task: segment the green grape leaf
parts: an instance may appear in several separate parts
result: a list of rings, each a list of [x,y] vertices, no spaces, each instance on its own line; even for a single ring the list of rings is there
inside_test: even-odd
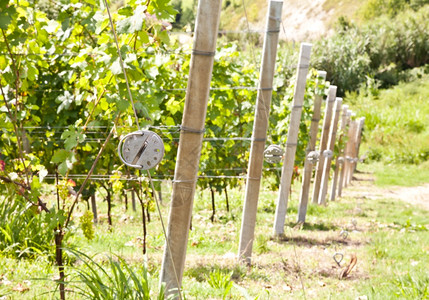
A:
[[[52,162],[57,164],[63,162],[68,158],[70,157],[71,152],[63,149],[58,149],[60,150],[56,150],[51,160]]]
[[[129,17],[119,21],[117,24],[117,32],[120,34],[130,33],[134,33],[142,30],[144,22],[144,21],[146,17],[145,10],[146,12],[146,6],[138,6],[135,10],[133,15]]]
[[[111,66],[110,69],[112,73],[113,74],[115,75],[122,74],[122,70],[119,60],[119,58],[115,60]]]
[[[64,139],[65,147],[66,150],[70,150],[74,148],[80,143],[84,141],[86,136],[82,133],[75,130],[75,128],[74,128],[66,130],[62,133],[61,138]]]

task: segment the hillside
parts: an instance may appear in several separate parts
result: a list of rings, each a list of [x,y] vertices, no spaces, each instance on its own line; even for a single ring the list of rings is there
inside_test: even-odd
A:
[[[282,14],[283,26],[281,30],[280,38],[292,41],[314,40],[329,33],[333,25],[341,15],[351,19],[355,19],[356,13],[360,7],[366,3],[366,1],[361,1],[345,0],[341,1],[325,0],[284,0],[283,10]],[[247,20],[252,31],[263,31],[268,4],[268,0],[244,0],[246,11],[243,8],[243,0],[228,0],[223,2],[223,8],[221,19],[220,29],[226,31],[247,30]],[[175,6],[182,13],[179,17],[179,23],[177,27],[181,27],[189,23],[193,23],[196,4],[196,0],[174,0]]]
[[[353,18],[356,11],[367,1],[358,1],[346,0],[342,1],[322,0],[285,0],[282,13],[283,27],[281,30],[280,38],[292,41],[312,40],[327,34],[339,16],[345,16],[349,18]],[[225,30],[246,29],[247,26],[243,9],[242,0],[236,0],[226,6],[221,18],[221,28]],[[262,30],[265,22],[267,5],[267,1],[263,0],[249,0],[245,2],[249,22],[252,30]]]

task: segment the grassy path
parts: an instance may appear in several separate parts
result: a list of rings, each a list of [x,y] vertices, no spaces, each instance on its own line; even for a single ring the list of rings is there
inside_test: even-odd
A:
[[[295,187],[287,214],[285,238],[275,239],[271,236],[276,192],[262,190],[258,211],[252,266],[248,267],[236,264],[236,257],[240,226],[242,193],[238,188],[230,193],[231,212],[227,213],[219,196],[216,220],[212,224],[209,220],[211,214],[209,193],[199,193],[196,199],[183,283],[183,289],[187,299],[262,299],[429,299],[429,224],[428,211],[421,206],[412,204],[414,191],[427,191],[427,185],[417,187],[376,186],[374,173],[356,173],[356,180],[344,190],[344,197],[323,207],[310,205],[308,212],[307,223],[301,227],[295,227],[299,187]],[[122,216],[111,233],[104,222],[96,227],[96,238],[92,241],[85,240],[77,230],[74,240],[75,247],[96,259],[109,275],[110,271],[107,257],[112,253],[119,254],[133,270],[138,270],[145,260],[151,277],[151,290],[156,292],[163,247],[163,239],[158,218],[154,216],[148,227],[148,253],[146,257],[142,256],[140,243],[141,225],[138,213],[125,212],[118,205],[114,212],[116,217]],[[54,280],[56,273],[53,263],[43,256],[33,260],[7,258],[0,255],[0,299],[56,299],[57,293],[52,294],[56,287]],[[70,280],[76,279],[76,269],[85,268],[79,260],[67,270]],[[84,299],[81,295],[72,292],[77,286],[69,285],[69,299]],[[105,278],[106,274],[100,274],[100,278]],[[166,202],[165,215],[168,207]]]

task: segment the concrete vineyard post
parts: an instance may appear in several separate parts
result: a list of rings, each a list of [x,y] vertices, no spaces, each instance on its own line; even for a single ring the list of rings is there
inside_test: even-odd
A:
[[[136,196],[135,192],[136,193],[134,189],[132,189],[131,192],[132,208],[133,212],[136,212]]]
[[[307,210],[310,186],[313,168],[314,164],[311,160],[307,159],[309,153],[315,150],[321,114],[321,108],[323,96],[317,93],[314,98],[313,113],[309,133],[309,139],[306,150],[306,158],[304,163],[304,167],[301,190],[300,195],[300,199],[298,209],[298,222],[303,223],[305,222],[305,219]],[[319,83],[320,85],[320,80],[326,80],[326,72],[321,71],[318,73],[319,77],[316,82],[316,90]]]
[[[354,164],[352,171],[352,178],[355,171],[356,171],[358,159],[359,159],[359,151],[361,142],[362,134],[365,118],[363,117],[359,119],[358,127],[356,135],[355,153],[354,156],[355,159]]]
[[[332,157],[334,150],[335,145],[339,119],[342,103],[342,98],[336,98],[334,111],[335,111],[331,127],[327,149],[328,151],[327,155],[320,158],[325,160],[324,167],[322,174],[321,186],[319,194],[318,205],[326,205],[326,197],[331,166],[332,161]]]
[[[269,5],[266,22],[266,31],[263,48],[262,60],[255,112],[255,118],[253,127],[252,140],[250,152],[248,172],[246,183],[246,188],[240,236],[238,259],[250,264],[256,222],[257,206],[261,181],[263,162],[264,158],[263,154],[265,146],[271,100],[277,50],[280,24],[283,1],[277,1],[270,0]]]
[[[339,172],[343,163],[343,158],[341,158],[343,153],[343,149],[339,149],[339,153],[336,157],[335,164],[335,168],[331,187],[330,200],[330,201],[334,201],[336,197],[337,189],[338,182]],[[348,105],[343,105],[342,111],[341,128],[340,135],[338,139],[338,144],[341,145],[344,138],[344,133],[346,129],[348,120],[347,109],[348,111]]]
[[[219,20],[222,0],[200,0],[198,6],[193,47],[182,122],[174,179],[166,241],[160,274],[160,281],[165,283],[168,293],[177,293],[181,285],[185,261],[188,236],[190,225],[200,156],[211,81],[216,43],[218,34]]]
[[[350,143],[348,153],[348,162],[346,172],[346,180],[345,184],[346,188],[351,182],[351,179],[354,162],[354,156],[356,140],[356,133],[358,129],[358,121],[353,121],[352,128],[353,128],[350,139]]]
[[[284,234],[284,227],[288,201],[288,196],[291,185],[291,181],[293,173],[296,150],[301,119],[305,92],[306,82],[308,71],[312,44],[303,43],[301,46],[297,70],[297,75],[292,105],[287,138],[285,156],[283,162],[282,171],[275,215],[273,232],[275,236],[280,236]]]
[[[93,212],[93,218],[94,224],[97,224],[98,222],[98,218],[97,209],[96,200],[95,191],[94,194],[90,196],[92,212]]]
[[[351,121],[352,111],[348,109],[347,114],[347,119],[346,128],[344,132],[344,137],[347,136],[347,141],[344,146],[342,150],[341,149],[343,161],[341,167],[340,175],[338,183],[338,196],[340,197],[342,196],[342,192],[344,185],[344,180],[346,172],[346,168],[347,162],[346,155],[348,140],[349,133],[351,125],[352,119]]]
[[[319,160],[316,167],[316,172],[314,182],[312,199],[312,203],[318,204],[318,199],[321,181],[322,174],[323,170],[324,160],[322,159],[323,153],[326,150],[329,136],[329,130],[331,125],[332,119],[333,107],[336,99],[336,95],[337,87],[335,86],[330,86],[329,88],[327,101],[325,110],[325,114],[323,123],[322,132],[319,148]]]
[[[348,141],[346,146],[345,157],[345,173],[343,185],[343,188],[348,186],[350,177],[350,172],[352,163],[351,163],[353,152],[354,142],[355,134],[356,136],[357,122],[355,121],[351,121],[349,130],[348,135]]]

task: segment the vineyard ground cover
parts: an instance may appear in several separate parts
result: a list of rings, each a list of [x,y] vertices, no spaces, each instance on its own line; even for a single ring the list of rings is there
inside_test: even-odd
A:
[[[410,80],[388,89],[368,89],[359,93],[351,93],[345,96],[345,101],[358,115],[365,117],[364,139],[360,155],[370,160],[383,162],[385,164],[409,164],[410,171],[414,169],[415,176],[407,176],[408,180],[417,180],[425,175],[424,165],[415,169],[412,165],[424,164],[429,158],[429,141],[428,137],[429,119],[429,105],[426,100],[429,95],[429,77],[426,73],[425,68],[416,68],[410,72]],[[405,166],[394,172],[406,171]],[[382,170],[382,165],[378,165],[378,170]],[[384,181],[379,179],[380,184]],[[396,176],[392,178],[401,178]]]
[[[197,192],[184,277],[184,293],[188,299],[222,299],[226,295],[231,299],[255,299],[304,299],[302,283],[307,299],[321,298],[350,299],[365,295],[372,299],[394,299],[398,297],[413,299],[427,287],[429,279],[426,268],[429,263],[428,254],[429,236],[426,211],[392,197],[387,191],[398,190],[395,186],[378,186],[378,179],[382,178],[379,164],[360,165],[357,179],[345,191],[344,197],[323,207],[310,205],[308,213],[308,224],[300,228],[294,228],[297,210],[299,182],[294,185],[286,222],[287,226],[284,238],[277,240],[270,237],[276,194],[266,189],[261,192],[256,230],[255,253],[251,267],[236,265],[236,258],[241,219],[242,185],[237,186],[229,192],[230,212],[226,212],[223,196],[217,196],[217,211],[215,222],[210,222],[211,208],[211,195],[209,189]],[[125,212],[119,200],[113,209],[114,227],[112,232],[108,231],[107,221],[104,216],[107,206],[105,202],[99,201],[100,223],[96,228],[95,240],[87,241],[78,228],[69,244],[92,257],[109,271],[109,254],[114,253],[125,259],[134,271],[145,262],[152,277],[151,290],[156,292],[164,242],[158,217],[153,211],[148,228],[148,255],[143,257],[141,245],[141,218],[138,207],[136,212]],[[3,299],[52,299],[52,294],[42,294],[54,290],[55,267],[43,255],[35,260],[0,258],[0,295],[11,293]],[[338,275],[348,263],[352,254],[356,254],[358,261],[356,267],[346,279],[340,280]],[[168,194],[170,190],[167,184],[162,188],[166,195],[162,208],[164,216],[168,214]],[[345,255],[340,269],[331,257],[338,251]],[[74,269],[68,266],[69,280],[77,278]],[[84,269],[81,258],[72,263],[75,268]],[[75,219],[86,209],[82,202]],[[81,299],[80,295],[69,293],[69,299]],[[340,235],[342,230],[348,230],[347,239]]]
[[[428,284],[426,273],[419,268],[427,265],[427,234],[425,214],[391,198],[388,192],[380,197],[351,195],[325,208],[309,209],[309,224],[301,229],[291,229],[284,240],[271,240],[268,234],[272,221],[275,194],[265,189],[260,205],[255,246],[257,256],[251,269],[236,267],[235,258],[240,220],[243,190],[231,180],[233,187],[230,194],[231,212],[226,213],[219,196],[214,224],[210,222],[211,209],[210,192],[205,191],[197,200],[189,247],[188,270],[184,283],[185,293],[190,298],[225,298],[230,294],[237,299],[245,293],[262,298],[283,298],[286,291],[291,298],[305,297],[301,287],[303,283],[311,297],[326,297],[344,292],[344,297],[354,298],[361,295],[360,291],[379,298],[396,293],[409,294],[411,299],[418,298]],[[32,188],[31,199],[38,200],[39,191],[44,193],[39,206],[47,197],[51,208],[57,191],[43,191],[36,176],[30,184],[31,176],[38,170],[52,174],[59,163],[59,172],[63,174],[74,165],[74,171],[86,173],[94,160],[97,148],[84,143],[84,134],[75,128],[84,122],[98,93],[101,106],[94,112],[100,125],[110,125],[117,113],[131,112],[131,108],[122,98],[124,87],[113,50],[110,36],[102,24],[90,12],[94,1],[86,1],[86,10],[73,5],[61,11],[57,22],[35,12],[32,3],[20,1],[19,18],[2,18],[3,51],[2,62],[2,85],[6,91],[2,96],[6,106],[9,99],[14,105],[19,117],[2,114],[6,152],[2,147],[2,166],[14,178],[18,176],[16,171],[26,169],[25,164],[36,167],[26,177],[27,186]],[[105,195],[98,196],[101,221],[94,240],[87,243],[76,223],[55,221],[65,216],[58,203],[54,218],[45,207],[47,218],[56,223],[51,233],[71,232],[73,236],[62,244],[96,256],[95,260],[111,274],[110,268],[116,266],[108,257],[113,252],[124,257],[131,268],[137,270],[144,260],[140,246],[142,225],[139,211],[130,215],[121,210],[123,206],[118,204],[113,209],[113,228],[108,228],[105,215],[107,204],[100,201]],[[151,86],[170,87],[170,74],[174,74],[174,85],[182,92],[182,74],[187,73],[187,63],[176,57],[178,64],[172,67],[140,51],[150,35],[152,44],[160,48],[167,40],[161,21],[155,26],[145,22],[134,28],[129,27],[133,18],[129,7],[120,11],[118,32],[123,36],[121,42],[129,53],[128,59],[136,63],[129,69],[133,82],[142,91]],[[386,125],[375,137],[385,137],[387,141],[370,140],[382,146],[380,158],[386,162],[407,162],[418,163],[429,159],[427,144],[427,120],[403,116],[393,109],[389,111],[375,105],[377,99],[371,97],[361,102],[365,112],[370,104],[377,113],[368,123]],[[0,299],[4,293],[13,293],[5,298],[19,299],[26,298],[52,298],[52,294],[43,294],[56,289],[53,281],[33,280],[41,277],[49,280],[53,279],[53,259],[41,254],[36,260],[2,258],[0,274]],[[242,111],[250,95],[250,90],[216,90],[221,97],[213,96],[214,101],[209,109],[208,133],[211,138],[222,132],[230,132],[227,124],[241,129],[238,136],[250,136],[245,124],[251,122],[247,115],[252,111],[250,104]],[[167,102],[160,101],[166,97],[164,88],[157,93],[148,95],[139,117],[155,124],[179,125],[182,93],[177,94]],[[58,149],[64,145],[55,137],[48,146],[37,142],[32,145],[37,155],[31,155],[31,162],[25,162],[18,148],[20,132],[11,124],[20,126],[70,125],[62,134],[65,149]],[[156,290],[163,243],[160,225],[152,206],[152,220],[148,226],[148,258],[149,272],[153,274],[152,291]],[[255,86],[255,71],[247,71],[248,76],[239,71],[238,65],[218,61],[213,86]],[[341,248],[355,251],[359,258],[359,265],[346,282],[336,280],[339,270],[332,261],[332,252]],[[387,75],[378,73],[379,65],[373,70],[366,52],[359,52],[362,65],[346,78],[357,87],[366,79],[373,85],[368,87],[371,93],[378,93],[378,83],[371,75]],[[425,58],[419,59],[418,54],[426,49],[417,39],[420,27],[416,26],[409,31],[399,31],[401,36],[412,37],[408,42],[416,46],[409,60],[402,56],[386,63],[407,61],[407,68],[427,63]],[[85,262],[91,266],[93,261],[68,254],[64,256],[66,264],[72,264],[73,268],[67,267],[67,281],[73,282],[78,272],[84,270]],[[73,56],[72,60],[63,60],[62,51],[68,49],[79,52],[90,44],[110,59],[100,60],[83,50],[81,57]],[[98,167],[102,174],[111,174],[115,168],[115,147],[111,147]],[[221,150],[214,155],[213,150],[222,147],[212,147],[201,160],[209,169],[220,164],[214,158],[228,157]],[[355,45],[349,48],[339,47],[341,56],[346,50],[365,49],[358,44],[341,38],[342,32],[337,39],[341,45]],[[173,150],[167,155],[165,168],[158,170],[161,174],[173,170],[175,154]],[[68,210],[73,199],[66,199],[68,182],[60,183],[64,209]],[[293,226],[296,213],[296,194],[293,194],[287,224]],[[225,118],[219,118],[220,111],[227,111],[229,115],[243,116],[236,124],[228,124]],[[339,230],[350,228],[350,245],[339,237]],[[245,155],[241,150],[239,156],[229,154],[228,158],[240,158],[236,161],[244,167]],[[393,133],[398,131],[398,119],[402,134],[411,133],[406,139],[398,139]],[[408,94],[413,96],[408,106],[412,108],[417,107],[416,95],[409,90]],[[80,210],[72,214],[75,222],[84,211],[86,205],[81,205]],[[19,73],[14,61],[10,62],[5,57],[15,58],[24,69]],[[329,71],[335,74],[339,69],[348,70],[348,62]],[[172,11],[167,9],[161,13],[162,19],[172,17]],[[29,44],[32,55],[14,55],[26,49]],[[355,33],[361,32],[353,27],[348,28],[350,41]],[[9,195],[24,193],[26,189],[8,190]],[[21,187],[25,179],[22,172],[15,188]],[[163,208],[163,215],[168,216],[168,199]],[[398,44],[391,52],[396,54],[398,49],[408,49]],[[62,102],[58,107],[49,105],[55,99]],[[7,41],[12,42],[17,51],[8,49]],[[278,82],[288,82],[282,71]],[[109,196],[116,191],[109,185],[106,189]],[[123,126],[119,126],[118,135],[128,131]],[[281,143],[282,130],[273,141]],[[285,108],[280,113],[282,120],[289,112]],[[91,100],[81,105],[81,98],[87,96]],[[392,24],[401,24],[411,15],[407,14],[400,21]],[[280,86],[278,95],[284,94],[285,84]],[[56,76],[61,70],[68,73],[65,77]],[[43,91],[57,91],[48,96],[39,92]],[[47,49],[53,50],[52,55],[41,54]],[[333,55],[330,62],[342,61]],[[22,139],[27,134],[32,138],[31,131],[22,133]],[[58,263],[61,275],[62,259],[57,259]],[[424,17],[425,10],[413,21]],[[93,33],[100,37],[96,42],[92,37]],[[376,284],[382,284],[380,296]],[[422,110],[420,116],[426,116],[429,112]],[[26,232],[15,225],[16,232]],[[380,229],[381,233],[373,232],[374,226]],[[377,101],[387,107],[390,102]],[[79,294],[70,294],[72,298],[80,298]],[[393,75],[401,69],[393,67]],[[41,82],[47,83],[42,87],[35,84]],[[116,190],[120,190],[124,186],[117,184]],[[113,277],[104,274],[102,280]],[[379,37],[368,30],[369,36]],[[280,103],[282,97],[277,97],[276,104]],[[370,159],[376,159],[378,155],[370,155]],[[400,275],[386,278],[386,274]],[[71,90],[76,100],[71,101]],[[74,289],[73,284],[68,284],[68,289]],[[74,26],[81,23],[92,26]],[[415,81],[426,90],[427,86]],[[400,95],[396,100],[403,100],[404,96]],[[119,123],[114,125],[124,125],[125,119]],[[278,122],[276,128],[285,127]],[[165,199],[172,198],[167,192]],[[114,75],[116,83],[110,82]],[[407,237],[399,239],[404,232]],[[401,107],[402,112],[411,112]],[[404,174],[398,173],[402,181]],[[383,57],[385,52],[376,53]],[[383,153],[385,149],[394,151]],[[369,187],[364,185],[365,193]]]

